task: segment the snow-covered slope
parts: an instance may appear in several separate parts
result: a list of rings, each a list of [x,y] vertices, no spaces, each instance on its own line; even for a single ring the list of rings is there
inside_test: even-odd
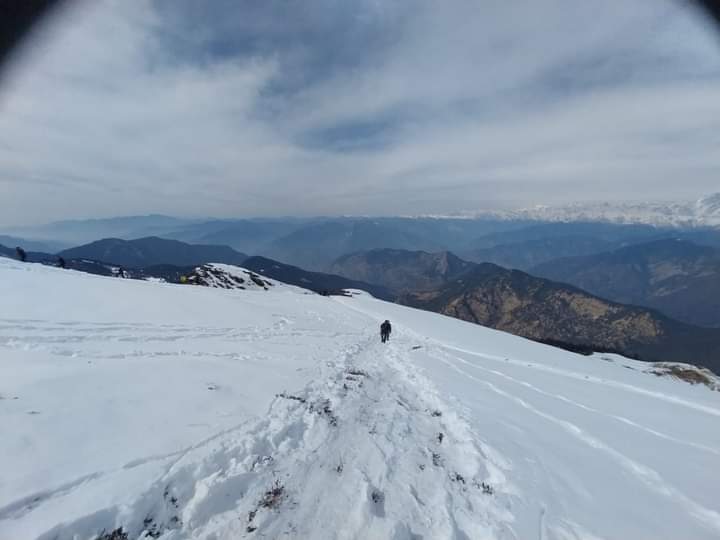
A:
[[[291,290],[299,292],[304,290],[298,288],[260,275],[247,269],[238,266],[216,263],[210,263],[197,267],[191,275],[187,276],[187,283],[201,285],[216,288],[250,290],[268,290],[271,288],[277,288]]]
[[[106,278],[0,259],[0,539],[90,539],[115,530],[115,538],[220,539],[256,538],[459,539],[708,539],[720,537],[720,502],[717,497],[720,463],[720,391],[646,373],[649,366],[613,356],[586,358],[449,318],[375,300],[364,294],[332,299],[281,286],[258,291],[217,289]],[[379,344],[377,322],[387,318],[395,325],[389,345]]]

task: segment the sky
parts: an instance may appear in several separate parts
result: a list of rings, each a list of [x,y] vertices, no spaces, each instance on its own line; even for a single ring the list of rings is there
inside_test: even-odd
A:
[[[202,2],[191,0],[75,1],[35,30],[0,81],[0,224],[24,225],[64,219],[157,213],[197,217],[445,214],[590,200],[690,200],[717,190],[720,185],[720,34],[693,6],[678,0],[516,0],[222,0]]]

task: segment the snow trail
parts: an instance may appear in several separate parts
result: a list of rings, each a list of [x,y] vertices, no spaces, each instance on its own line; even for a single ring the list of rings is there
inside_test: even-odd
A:
[[[623,365],[598,361],[517,339],[488,329],[362,298],[353,305],[345,299],[341,301],[379,321],[390,317],[398,334],[408,337],[411,361],[482,439],[502,456],[508,481],[506,505],[514,517],[512,528],[516,538],[579,539],[599,538],[710,539],[720,535],[720,513],[712,478],[720,453],[716,419],[717,394],[707,389],[663,380],[645,373],[623,369]],[[507,357],[495,353],[499,342],[507,346]]]
[[[667,483],[658,472],[631,459],[596,437],[592,434],[573,423],[547,413],[537,408],[523,399],[502,390],[492,383],[474,376],[458,367],[454,363],[441,358],[440,361],[463,376],[484,385],[494,392],[516,403],[536,415],[556,424],[588,446],[606,453],[614,459],[617,463],[652,489],[662,495],[672,499],[686,507],[688,513],[695,516],[720,535],[720,513],[705,507],[693,500],[673,486]]]
[[[687,407],[698,411],[720,417],[720,408],[712,407],[675,396],[648,390],[634,385],[606,379],[568,370],[556,368],[552,366],[531,362],[516,360],[510,358],[490,355],[453,346],[445,343],[437,342],[437,344],[447,349],[479,357],[496,362],[503,362],[551,373],[560,376],[597,384],[616,387],[620,389]]]
[[[684,440],[645,426],[624,417],[608,413],[581,403],[557,393],[547,392],[532,384],[516,378],[497,370],[484,367],[468,361],[456,356],[447,355],[451,360],[477,370],[497,376],[527,388],[537,393],[563,402],[592,413],[610,418],[651,434],[659,438],[706,452],[720,456],[720,450],[703,444]]]
[[[474,439],[470,429],[439,396],[430,383],[414,371],[396,344],[380,347],[374,336],[345,350],[339,359],[325,362],[320,378],[300,391],[279,393],[264,418],[255,424],[220,435],[181,454],[142,495],[122,506],[111,507],[50,529],[40,539],[88,538],[99,530],[122,526],[132,539],[148,532],[174,538],[241,538],[286,536],[301,538],[515,538],[508,526],[513,518],[502,505],[502,463],[493,463]]]

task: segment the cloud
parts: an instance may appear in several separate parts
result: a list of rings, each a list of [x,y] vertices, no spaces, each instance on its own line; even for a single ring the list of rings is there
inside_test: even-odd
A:
[[[449,2],[389,0],[286,2],[277,1],[79,2],[56,18],[31,44],[0,90],[0,222],[42,222],[60,218],[160,212],[181,215],[251,216],[264,215],[401,214],[462,211],[497,206],[596,198],[691,198],[716,188],[720,155],[715,151],[720,118],[720,39],[684,2],[610,0],[592,5],[563,0],[513,2],[456,0]]]

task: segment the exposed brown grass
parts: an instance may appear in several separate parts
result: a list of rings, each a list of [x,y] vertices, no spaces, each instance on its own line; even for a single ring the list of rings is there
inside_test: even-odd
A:
[[[703,368],[687,365],[659,363],[655,365],[655,369],[649,370],[649,372],[657,376],[661,376],[672,377],[694,385],[701,384],[706,386],[712,390],[720,391],[720,385],[716,377],[707,370]]]

